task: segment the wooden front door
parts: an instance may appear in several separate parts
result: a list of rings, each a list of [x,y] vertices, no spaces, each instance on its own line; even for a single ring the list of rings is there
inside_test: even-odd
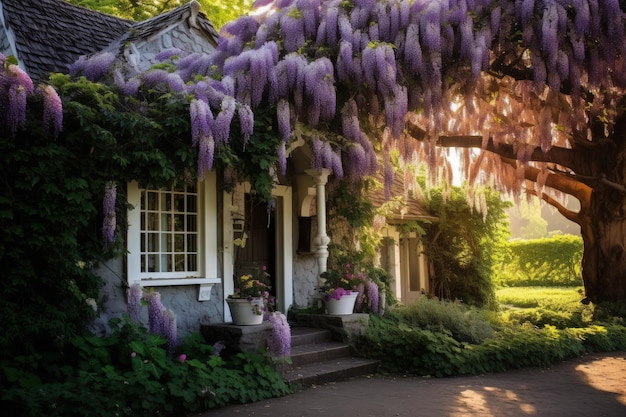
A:
[[[247,236],[245,246],[241,247],[237,247],[237,251],[235,263],[235,274],[239,276],[257,271],[264,266],[269,274],[272,288],[271,294],[276,296],[276,226],[275,211],[273,208],[269,209],[267,203],[260,202],[252,198],[250,194],[246,193],[245,198],[245,214],[244,231]]]

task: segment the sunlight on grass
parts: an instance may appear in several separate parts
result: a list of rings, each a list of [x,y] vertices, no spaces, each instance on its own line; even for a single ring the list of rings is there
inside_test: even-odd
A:
[[[498,289],[495,293],[500,304],[506,307],[527,308],[547,306],[553,307],[558,306],[568,306],[579,305],[583,297],[583,287],[509,287]]]

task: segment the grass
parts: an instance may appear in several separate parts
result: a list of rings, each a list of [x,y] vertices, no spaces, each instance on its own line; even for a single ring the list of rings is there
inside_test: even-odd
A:
[[[509,287],[496,291],[496,296],[501,308],[501,316],[504,321],[518,324],[529,323],[539,327],[546,325],[552,325],[562,329],[570,327],[584,327],[591,324],[594,320],[595,305],[582,305],[582,287]]]
[[[548,307],[553,308],[561,306],[575,307],[580,305],[583,289],[582,287],[507,287],[496,290],[496,296],[498,301],[505,310],[512,307],[517,308]]]

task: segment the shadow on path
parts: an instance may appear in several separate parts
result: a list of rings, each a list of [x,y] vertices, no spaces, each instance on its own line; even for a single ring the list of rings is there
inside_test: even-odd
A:
[[[360,417],[431,416],[446,417],[485,416],[493,417],[510,416],[526,416],[549,417],[553,416],[626,417],[626,351],[588,355],[558,364],[548,369],[524,369],[473,377],[433,378],[378,375],[309,388],[292,395],[245,405],[235,405],[201,414],[202,417],[242,417],[246,416],[263,417],[306,417],[315,416]]]

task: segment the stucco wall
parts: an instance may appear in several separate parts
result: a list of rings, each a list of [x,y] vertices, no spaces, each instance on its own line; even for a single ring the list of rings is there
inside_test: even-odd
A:
[[[315,256],[311,254],[305,254],[303,255],[296,255],[294,261],[294,308],[304,308],[309,307],[312,305],[314,297],[317,293],[315,289],[317,286],[317,282],[318,268]]]
[[[207,301],[198,301],[198,285],[188,285],[186,286],[154,287],[154,290],[161,294],[161,301],[164,307],[174,312],[177,320],[177,329],[179,338],[184,338],[192,333],[199,332],[201,324],[223,323],[222,285],[214,285],[211,291],[211,299]],[[126,292],[126,284],[124,278],[124,265],[122,259],[112,259],[95,272],[103,279],[104,284],[100,292],[99,303],[99,315],[94,321],[91,327],[96,334],[103,335],[110,331],[108,323],[111,318],[120,317],[127,311]],[[147,327],[147,311],[145,307],[142,312],[142,320]],[[148,291],[150,287],[143,290]]]

